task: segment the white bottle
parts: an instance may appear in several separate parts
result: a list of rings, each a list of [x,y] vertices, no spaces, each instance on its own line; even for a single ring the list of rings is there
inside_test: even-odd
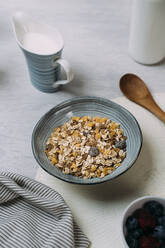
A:
[[[129,52],[133,59],[140,63],[145,64],[153,64],[157,63],[162,60],[165,56],[165,0],[134,0],[133,4],[132,15],[131,25],[130,29]]]

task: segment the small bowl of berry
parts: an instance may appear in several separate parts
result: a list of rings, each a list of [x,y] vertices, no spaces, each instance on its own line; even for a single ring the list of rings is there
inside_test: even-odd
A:
[[[122,222],[122,233],[124,244],[126,248],[165,248],[165,198],[156,197],[148,196],[143,197],[139,198],[132,202],[127,208],[124,212]]]

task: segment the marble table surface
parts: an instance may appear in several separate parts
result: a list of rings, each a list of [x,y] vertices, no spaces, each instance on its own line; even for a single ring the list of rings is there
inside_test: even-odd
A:
[[[119,0],[115,1],[103,0],[49,0],[45,1],[39,0],[6,0],[1,2],[0,15],[0,170],[13,171],[34,178],[38,165],[33,157],[31,147],[31,136],[33,128],[40,117],[48,110],[55,105],[66,99],[81,95],[93,95],[100,96],[112,99],[121,95],[118,85],[118,81],[122,74],[129,72],[136,73],[143,78],[153,93],[165,92],[165,61],[153,66],[146,66],[138,64],[131,59],[128,54],[128,46],[129,28],[131,8],[131,0]],[[11,15],[18,10],[24,11],[38,19],[44,21],[48,24],[57,27],[61,32],[65,41],[64,57],[70,61],[75,74],[75,78],[72,83],[64,87],[62,91],[52,94],[43,93],[38,91],[31,85],[25,61],[23,55],[16,44],[11,25]]]

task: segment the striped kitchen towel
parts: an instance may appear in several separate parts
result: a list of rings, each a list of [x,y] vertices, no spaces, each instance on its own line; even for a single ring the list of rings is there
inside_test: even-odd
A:
[[[82,232],[74,221],[71,211],[60,194],[48,187],[42,184],[23,176],[12,173],[0,173],[0,248],[85,248],[89,247],[89,240]]]

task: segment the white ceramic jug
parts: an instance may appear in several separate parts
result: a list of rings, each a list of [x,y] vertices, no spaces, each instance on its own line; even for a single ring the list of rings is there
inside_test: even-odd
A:
[[[134,0],[133,3],[132,15],[130,31],[129,50],[130,55],[138,62],[144,64],[153,64],[157,63],[162,60],[165,56],[165,0]]]
[[[71,68],[68,62],[62,58],[62,53],[64,46],[64,42],[62,37],[59,31],[53,27],[49,27],[48,25],[42,23],[38,23],[29,16],[22,12],[17,12],[13,17],[12,22],[15,35],[17,43],[23,52],[25,56],[29,71],[31,81],[34,87],[41,91],[46,92],[56,92],[60,86],[68,83],[72,81],[73,77],[73,73]],[[66,74],[66,79],[62,80],[61,77],[61,68],[62,66]]]

